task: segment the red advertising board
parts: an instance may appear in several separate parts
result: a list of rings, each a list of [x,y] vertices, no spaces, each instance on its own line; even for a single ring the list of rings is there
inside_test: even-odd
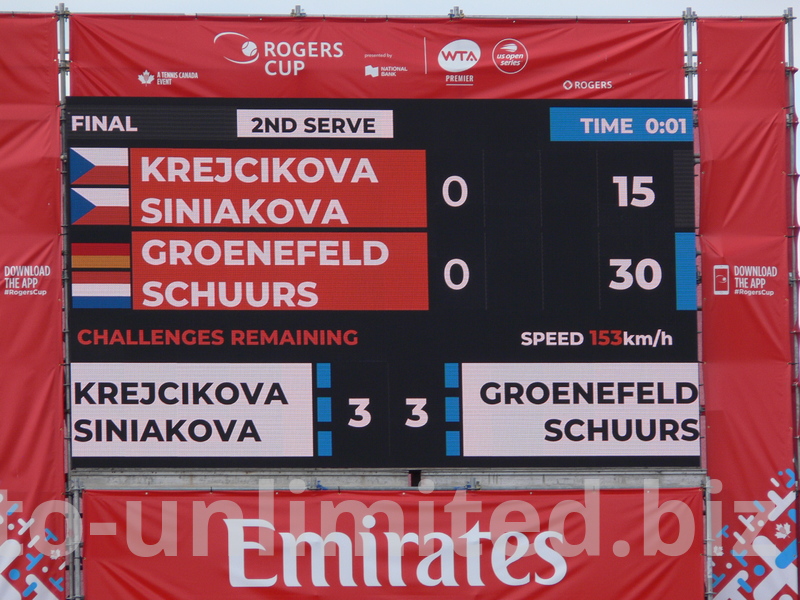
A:
[[[793,185],[787,148],[791,131],[787,124],[787,80],[784,59],[784,23],[777,19],[746,20],[715,19],[699,21],[699,122],[701,165],[700,233],[703,277],[703,343],[707,438],[707,462],[713,495],[712,529],[714,552],[713,588],[717,598],[797,597],[796,537],[793,516],[796,504],[795,453],[795,428],[792,397],[791,294],[789,185]],[[749,556],[747,560],[727,560],[731,558]]]
[[[79,96],[356,98],[520,98],[612,99],[683,98],[683,22],[678,19],[545,20],[541,19],[420,19],[274,18],[164,17],[138,15],[71,15],[72,94]]]
[[[699,598],[703,593],[702,491],[698,489],[671,489],[556,491],[436,491],[392,492],[273,491],[269,481],[262,481],[260,492],[127,492],[87,491],[84,496],[85,574],[87,600],[113,597],[119,600],[192,598],[198,600],[233,597],[242,598],[368,598],[372,599],[439,598],[444,594],[476,599],[579,598],[589,591],[598,600],[637,600],[644,597]]]
[[[60,168],[56,22],[51,15],[0,14],[0,68],[4,81],[0,101],[0,347],[2,414],[0,422],[0,503],[4,519],[0,553],[0,596],[11,598],[28,588],[38,587],[43,597],[63,597],[66,586],[63,572],[57,569],[65,565],[64,554],[44,556],[36,542],[47,527],[51,541],[64,542],[63,518],[46,518],[55,504],[62,504],[64,489],[64,441],[63,386]],[[36,562],[27,569],[8,568],[20,566],[25,547]]]

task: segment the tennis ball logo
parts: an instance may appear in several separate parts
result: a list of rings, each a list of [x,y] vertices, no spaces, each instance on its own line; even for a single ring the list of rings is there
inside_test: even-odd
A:
[[[217,49],[225,60],[237,64],[250,64],[259,59],[259,53],[257,44],[241,33],[228,31],[217,34],[214,39],[214,44]]]
[[[242,44],[242,52],[245,56],[249,57],[253,57],[257,55],[258,49],[256,44],[252,41],[247,41]]]

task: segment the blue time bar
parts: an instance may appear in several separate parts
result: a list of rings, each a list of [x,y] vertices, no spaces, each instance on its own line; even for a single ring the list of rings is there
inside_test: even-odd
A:
[[[693,115],[691,107],[550,107],[550,141],[636,142],[651,141],[656,142],[693,141]]]

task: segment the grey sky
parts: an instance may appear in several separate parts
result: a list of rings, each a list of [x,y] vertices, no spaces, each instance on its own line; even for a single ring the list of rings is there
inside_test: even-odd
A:
[[[456,4],[468,16],[533,16],[538,17],[571,16],[621,16],[644,17],[649,16],[680,17],[689,5],[699,17],[730,16],[781,16],[788,7],[795,8],[791,2],[776,0],[650,0],[616,0],[612,2],[602,2],[587,0],[561,0],[547,3],[528,0],[465,0],[453,2],[422,0],[222,0],[67,0],[63,3],[71,12],[91,13],[104,12],[176,14],[234,14],[287,15],[298,3],[308,16],[338,15],[445,16]],[[58,3],[53,0],[0,0],[0,12],[52,12]]]

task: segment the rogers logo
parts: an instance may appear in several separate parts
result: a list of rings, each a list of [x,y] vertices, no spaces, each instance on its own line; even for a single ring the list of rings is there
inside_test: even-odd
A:
[[[461,39],[452,42],[446,45],[440,52],[438,56],[438,62],[441,68],[449,72],[456,73],[463,72],[473,67],[478,61],[481,55],[480,47],[473,40]]]
[[[258,46],[245,35],[235,32],[223,32],[215,36],[214,41],[215,46],[220,47],[224,58],[229,61],[236,64],[249,64],[255,62],[259,57]]]
[[[513,39],[504,39],[497,43],[493,51],[493,58],[495,66],[502,72],[509,74],[515,74],[519,72],[526,66],[528,59],[528,53],[526,48],[520,41]]]
[[[567,80],[562,83],[564,90],[581,89],[613,89],[613,82],[609,80],[607,81],[575,81]]]

